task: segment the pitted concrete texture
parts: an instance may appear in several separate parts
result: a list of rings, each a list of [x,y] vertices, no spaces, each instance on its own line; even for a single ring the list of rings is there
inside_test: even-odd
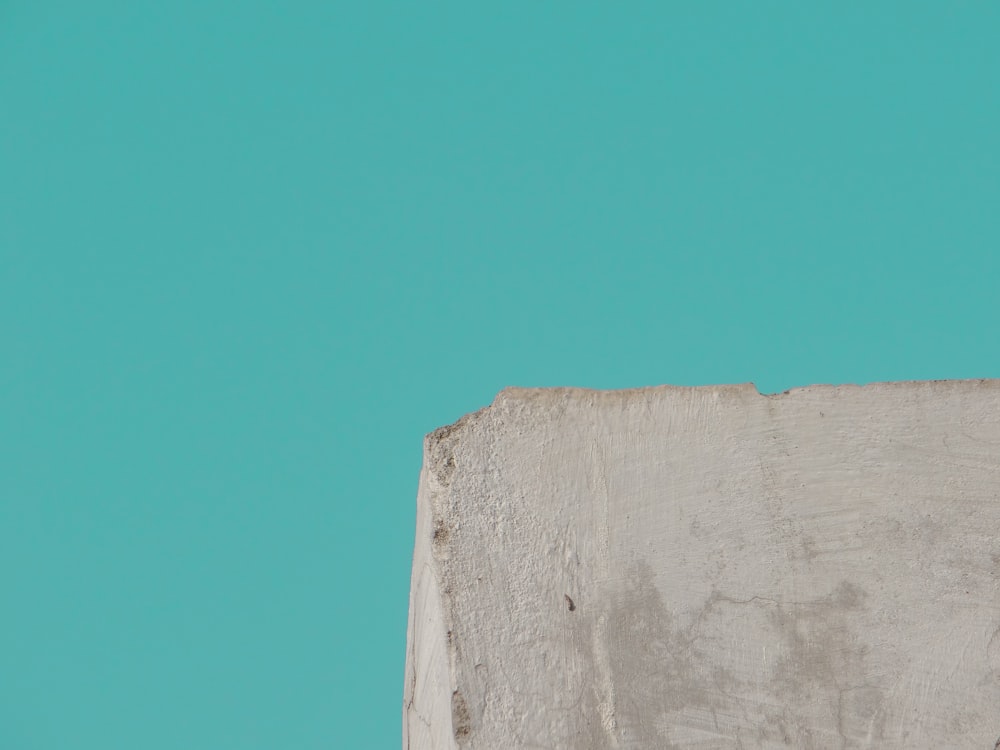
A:
[[[491,405],[427,436],[420,480],[404,696],[404,750],[755,748],[994,750],[1000,736],[1000,380],[885,383],[862,386],[814,386],[765,397],[751,385],[597,391],[578,389],[505,389]]]

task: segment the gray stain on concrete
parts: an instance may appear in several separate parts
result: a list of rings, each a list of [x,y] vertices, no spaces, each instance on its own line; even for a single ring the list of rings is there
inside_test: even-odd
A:
[[[651,565],[638,562],[626,577],[626,585],[611,595],[607,618],[608,651],[615,697],[616,738],[622,749],[682,747],[685,736],[715,737],[720,747],[739,747],[742,738],[762,746],[777,745],[802,748],[850,747],[853,738],[875,741],[880,737],[885,716],[882,710],[883,688],[865,665],[868,647],[856,636],[850,619],[863,607],[866,593],[846,579],[827,596],[810,601],[785,603],[762,597],[739,600],[714,591],[684,628],[662,599]],[[737,642],[742,631],[753,628],[755,642],[763,644],[760,665],[739,665],[747,650]],[[818,715],[794,714],[786,707],[812,695]],[[836,726],[841,737],[821,736],[809,727],[826,723]],[[839,697],[836,706],[823,702],[822,696],[831,692]],[[747,725],[757,727],[752,738],[747,735]],[[731,666],[724,666],[727,652],[732,654]],[[778,688],[773,694],[762,688],[764,684]]]

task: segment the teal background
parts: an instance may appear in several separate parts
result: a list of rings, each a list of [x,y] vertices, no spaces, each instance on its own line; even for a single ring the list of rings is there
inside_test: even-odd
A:
[[[504,385],[614,387],[754,381],[764,393],[812,383],[1000,376],[1000,142],[1000,5],[993,3],[612,3],[144,2],[0,2],[0,748],[7,750],[399,748],[409,572],[423,434],[487,403]]]

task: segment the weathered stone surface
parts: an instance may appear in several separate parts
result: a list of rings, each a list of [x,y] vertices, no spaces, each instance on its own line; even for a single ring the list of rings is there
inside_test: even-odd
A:
[[[404,699],[404,746],[407,750],[651,748],[951,748],[993,750],[1000,734],[1000,381],[937,381],[801,388],[776,396],[761,396],[752,385],[600,391],[577,389],[506,389],[489,406],[427,436],[419,490]]]

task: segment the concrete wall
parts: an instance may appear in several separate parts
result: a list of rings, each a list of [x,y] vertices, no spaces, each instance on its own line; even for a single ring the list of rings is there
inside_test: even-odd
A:
[[[797,389],[764,397],[751,385],[692,388],[667,387],[605,392],[576,389],[506,389],[491,405],[427,436],[419,490],[404,699],[404,750],[650,748],[951,748],[993,750],[1000,735],[1000,381],[937,381]]]

